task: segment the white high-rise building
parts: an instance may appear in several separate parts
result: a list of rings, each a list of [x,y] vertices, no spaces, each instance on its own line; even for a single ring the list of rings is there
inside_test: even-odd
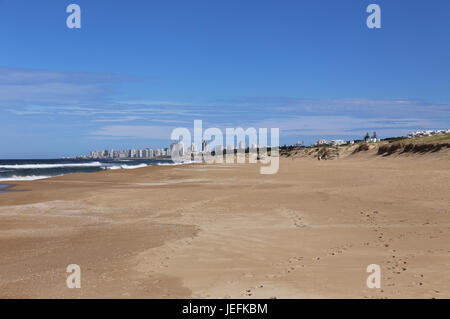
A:
[[[184,156],[185,155],[184,144],[183,142],[179,142],[179,154],[180,156]]]
[[[216,155],[222,155],[223,153],[223,146],[221,145],[216,145],[215,150]]]
[[[126,158],[128,157],[128,153],[126,150],[122,152],[119,152],[118,157],[119,158]]]
[[[170,155],[177,154],[179,155],[177,156],[184,156],[185,152],[184,147],[184,143],[182,142],[174,142],[176,143],[172,143],[170,147]]]
[[[202,143],[202,152],[206,152],[208,145],[209,144],[208,141],[204,140]]]
[[[245,146],[245,141],[240,141],[239,144],[238,151],[240,152],[244,152],[246,147]]]
[[[195,143],[192,143],[188,150],[189,153],[194,153],[194,154],[198,152],[197,145],[196,147]]]

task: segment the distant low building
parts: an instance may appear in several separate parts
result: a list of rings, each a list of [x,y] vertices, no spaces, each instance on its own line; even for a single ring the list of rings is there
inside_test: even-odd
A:
[[[320,139],[314,144],[318,146],[321,145],[326,145],[330,143],[326,140],[324,139]]]
[[[426,130],[418,131],[408,134],[407,138],[415,138],[420,137],[431,136],[441,134],[446,134],[450,133],[450,129],[442,130]]]
[[[302,143],[303,142],[298,141],[297,142],[294,147],[296,148],[294,149],[299,149],[303,146]]]
[[[376,143],[380,141],[381,140],[377,138],[376,132],[373,132],[373,136],[371,138],[369,134],[370,133],[366,133],[364,140],[367,143]]]
[[[330,141],[330,144],[333,146],[338,146],[347,144],[347,142],[343,140],[337,139],[339,140],[334,140]]]

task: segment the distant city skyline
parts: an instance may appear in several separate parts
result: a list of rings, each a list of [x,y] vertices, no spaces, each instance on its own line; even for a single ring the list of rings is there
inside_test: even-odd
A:
[[[239,143],[223,145],[219,144],[209,148],[209,141],[203,140],[202,144],[200,148],[194,143],[188,146],[181,141],[172,143],[170,147],[162,148],[152,148],[148,147],[143,149],[139,149],[133,148],[120,150],[110,149],[91,151],[89,155],[78,155],[73,157],[82,158],[94,158],[92,159],[107,158],[117,159],[126,158],[140,158],[142,159],[158,157],[166,157],[171,156],[173,149],[176,148],[180,156],[200,154],[206,151],[212,151],[221,153],[230,151],[251,149],[255,151],[261,146],[254,143],[250,145],[245,141],[239,141]],[[348,140],[338,139],[328,140],[321,138],[314,143],[308,145],[298,141],[294,144],[279,145],[281,146],[298,147],[322,146],[326,145],[335,146],[354,144],[355,140]],[[443,129],[439,130],[422,130],[411,132],[401,137],[408,138],[413,138],[431,136],[439,134],[450,134],[450,129]],[[363,141],[369,143],[375,143],[381,141],[378,134],[374,131],[371,136],[368,131],[364,138],[356,139],[358,141]],[[392,136],[389,138],[395,138],[401,136]]]
[[[366,7],[374,1],[296,0],[270,1],[157,1],[53,0],[43,1],[0,1],[0,12],[2,47],[0,51],[0,158],[55,158],[76,156],[97,149],[152,148],[163,148],[170,144],[170,132],[177,127],[191,128],[195,119],[202,119],[206,127],[257,127],[280,128],[280,144],[295,144],[298,139],[311,145],[321,138],[329,140],[359,138],[367,132],[377,131],[380,138],[405,135],[416,130],[450,128],[450,43],[445,34],[450,28],[450,1],[438,0],[426,4],[422,1],[402,1],[376,0],[382,11],[382,29],[368,29]],[[66,7],[74,2],[82,7],[82,29],[68,29]]]

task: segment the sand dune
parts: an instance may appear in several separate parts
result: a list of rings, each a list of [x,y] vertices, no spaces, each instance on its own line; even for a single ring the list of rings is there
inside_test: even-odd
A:
[[[258,165],[208,165],[196,164],[174,167],[150,167],[127,171],[108,171],[97,173],[68,175],[46,180],[17,183],[14,189],[25,191],[0,194],[0,298],[96,298],[101,297],[124,298],[366,298],[450,298],[450,162],[446,156],[380,157],[362,155],[331,161],[319,161],[306,158],[282,158],[278,175],[260,175]],[[380,264],[382,271],[382,289],[369,289],[366,285],[366,267],[370,264]],[[66,288],[66,266],[77,263],[82,268],[82,289]]]

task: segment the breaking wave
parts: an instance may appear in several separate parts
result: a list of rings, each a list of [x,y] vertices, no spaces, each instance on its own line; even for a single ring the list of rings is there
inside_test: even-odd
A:
[[[128,165],[124,164],[126,165],[115,165],[107,167],[107,169],[111,170],[126,169],[135,169],[150,166],[147,164],[132,165]]]
[[[26,164],[4,165],[0,165],[0,168],[5,169],[12,169],[16,170],[21,169],[42,169],[59,168],[63,168],[68,167],[66,168],[75,167],[100,167],[105,165],[99,162],[92,162],[90,163],[81,163],[49,164]]]
[[[38,176],[34,175],[30,176],[14,176],[16,175],[6,178],[1,178],[0,176],[0,182],[13,181],[30,181],[46,179],[49,178],[54,177],[56,176]],[[60,175],[55,175],[58,176]]]

